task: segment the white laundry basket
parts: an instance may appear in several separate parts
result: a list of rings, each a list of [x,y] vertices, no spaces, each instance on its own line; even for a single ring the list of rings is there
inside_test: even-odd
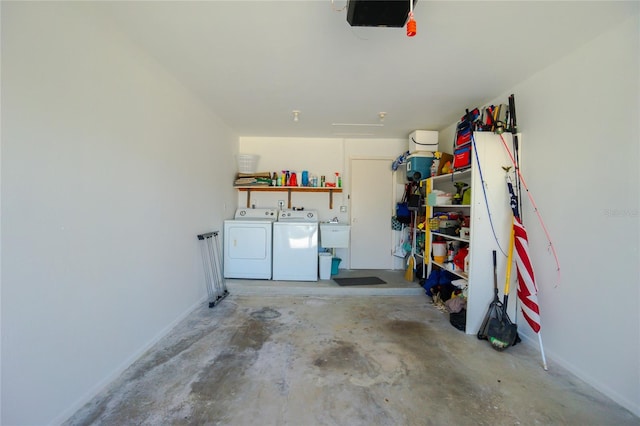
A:
[[[241,173],[256,173],[257,169],[258,160],[260,159],[259,155],[251,154],[238,154],[237,157],[238,171]]]

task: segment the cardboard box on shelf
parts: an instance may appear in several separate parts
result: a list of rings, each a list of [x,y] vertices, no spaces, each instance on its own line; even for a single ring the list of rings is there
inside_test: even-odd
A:
[[[453,155],[448,153],[441,152],[441,155],[438,167],[437,176],[441,175],[446,173],[443,172],[443,168],[449,161],[449,172],[452,172],[453,166]]]

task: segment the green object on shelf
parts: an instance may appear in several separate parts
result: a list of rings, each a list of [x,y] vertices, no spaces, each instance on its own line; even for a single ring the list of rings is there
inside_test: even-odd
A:
[[[462,199],[462,204],[465,205],[470,205],[471,203],[471,188],[467,188],[464,192]]]
[[[457,189],[457,193],[453,196],[453,204],[456,205],[463,204],[463,194],[464,188],[469,186],[467,183],[463,182],[455,182],[454,185]]]

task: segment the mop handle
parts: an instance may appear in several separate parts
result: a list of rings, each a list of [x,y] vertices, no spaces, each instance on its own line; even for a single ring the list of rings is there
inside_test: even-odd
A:
[[[506,297],[509,293],[512,264],[514,243],[514,231],[513,226],[510,232],[510,238],[508,252],[508,256],[506,268],[506,274],[505,283],[504,294]]]

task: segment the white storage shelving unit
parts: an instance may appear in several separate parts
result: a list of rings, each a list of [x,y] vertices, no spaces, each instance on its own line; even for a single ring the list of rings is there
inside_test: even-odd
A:
[[[502,295],[507,250],[512,224],[512,218],[506,181],[506,173],[503,167],[513,167],[510,159],[499,136],[489,132],[474,132],[475,144],[478,153],[471,151],[471,168],[450,174],[425,179],[427,197],[432,190],[438,189],[455,194],[456,190],[454,183],[459,181],[466,182],[471,189],[471,205],[450,205],[426,206],[426,215],[427,221],[437,212],[455,211],[470,216],[470,235],[468,239],[432,232],[425,225],[425,262],[428,274],[435,268],[445,269],[457,276],[468,280],[468,292],[466,330],[466,334],[476,334],[486,313],[493,296],[493,270],[492,251],[497,250],[498,287]],[[431,254],[432,243],[435,236],[441,236],[447,241],[461,241],[469,244],[469,267],[467,271],[452,271],[443,264],[435,263]],[[512,149],[512,136],[506,132],[503,136],[509,149]],[[511,283],[512,295],[515,295],[516,287]],[[513,306],[516,297],[509,297]],[[511,279],[515,281],[515,273]]]
[[[434,189],[442,190],[453,194],[457,191],[454,185],[455,182],[463,182],[471,186],[472,169],[468,169],[448,175],[443,175],[429,179],[432,186],[427,186],[427,195]],[[436,213],[451,212],[459,212],[463,216],[472,216],[471,208],[472,204],[443,204],[441,205],[431,206],[427,205],[427,212],[426,217],[433,217]],[[459,236],[449,235],[435,231],[430,231],[430,235],[427,237],[430,243],[438,236],[446,242],[456,241],[468,244],[470,243],[470,238],[463,238]],[[434,261],[432,256],[427,256],[429,261],[427,264],[429,273],[432,270],[434,265],[440,268],[445,269],[457,276],[461,278],[468,279],[468,273],[460,270],[452,270],[447,268],[445,264]],[[425,245],[425,256],[427,252]]]

